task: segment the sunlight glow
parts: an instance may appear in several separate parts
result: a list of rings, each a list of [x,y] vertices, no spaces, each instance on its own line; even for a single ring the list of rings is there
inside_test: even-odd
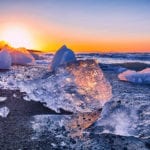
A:
[[[12,46],[16,48],[20,47],[31,48],[33,47],[33,45],[30,33],[25,29],[20,27],[10,27],[5,29],[4,29],[2,33],[2,39]]]

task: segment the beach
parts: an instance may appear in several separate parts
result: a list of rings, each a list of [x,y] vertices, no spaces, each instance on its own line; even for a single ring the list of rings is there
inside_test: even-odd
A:
[[[110,83],[112,87],[113,98],[105,106],[108,110],[107,115],[110,115],[114,113],[113,111],[116,110],[116,118],[120,111],[129,114],[128,119],[122,117],[122,120],[128,121],[131,126],[130,122],[137,122],[136,126],[137,130],[128,133],[126,126],[120,127],[124,132],[116,131],[107,129],[107,132],[103,131],[102,132],[102,128],[107,128],[105,121],[98,121],[99,126],[94,125],[87,130],[82,138],[74,138],[70,137],[67,131],[65,130],[63,124],[61,127],[57,120],[63,120],[63,116],[70,116],[72,113],[63,111],[59,114],[52,110],[43,106],[40,102],[29,101],[25,101],[24,98],[25,93],[21,93],[20,91],[16,90],[8,90],[0,89],[0,97],[7,97],[7,100],[3,102],[0,102],[0,107],[6,106],[9,108],[10,112],[6,118],[0,118],[0,145],[2,150],[9,149],[23,149],[21,150],[30,149],[88,149],[94,149],[95,143],[98,150],[100,146],[102,149],[119,149],[146,150],[150,148],[149,142],[149,134],[150,136],[149,125],[150,127],[149,121],[150,117],[149,112],[150,100],[149,85],[142,85],[125,82],[118,80],[117,73],[111,70],[104,69],[104,74],[106,78]],[[131,108],[136,111],[137,120],[130,118],[130,112],[127,108]],[[33,126],[34,123],[40,127],[34,128]],[[106,117],[105,120],[113,119],[108,117]],[[114,122],[117,120],[109,120]],[[36,119],[39,117],[41,119]]]

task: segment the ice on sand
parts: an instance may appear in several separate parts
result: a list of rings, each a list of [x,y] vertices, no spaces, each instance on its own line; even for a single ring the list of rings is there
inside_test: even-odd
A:
[[[9,50],[10,54],[12,58],[12,64],[22,65],[26,65],[30,63],[33,63],[35,60],[33,56],[24,48],[18,48],[20,49]]]
[[[59,112],[60,108],[61,108],[68,111],[75,112],[90,112],[97,109],[101,108],[111,97],[111,86],[106,80],[102,71],[96,62],[92,60],[88,60],[84,61],[80,60],[69,64],[64,66],[58,67],[56,71],[48,77],[47,77],[43,79],[37,79],[32,81],[28,81],[25,83],[20,83],[19,86],[22,92],[26,92],[29,98],[35,101],[39,101],[42,102],[48,107],[58,112]]]
[[[10,69],[10,68],[12,64],[19,65],[25,65],[30,64],[35,62],[35,60],[33,56],[24,48],[20,48],[16,49],[11,48],[7,47],[9,48],[5,48],[0,51],[0,69]]]
[[[137,71],[128,70],[118,75],[118,77],[120,80],[127,81],[140,84],[150,84],[150,68],[147,68],[141,71],[135,72]]]
[[[0,102],[3,102],[7,100],[7,97],[1,97],[0,95]]]
[[[9,112],[10,112],[8,107],[4,107],[0,108],[0,117],[5,118],[8,116]]]
[[[0,69],[10,69],[12,61],[11,62],[11,57],[8,51],[4,49],[0,51]]]

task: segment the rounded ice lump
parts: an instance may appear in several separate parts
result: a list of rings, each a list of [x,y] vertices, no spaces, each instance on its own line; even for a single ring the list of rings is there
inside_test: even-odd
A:
[[[5,48],[1,51],[0,52],[0,65],[1,63],[0,68],[3,69],[9,69],[11,65],[11,64],[18,65],[26,65],[30,63],[33,63],[35,60],[33,56],[31,55],[27,49],[23,48],[14,49],[14,48],[7,47]]]
[[[10,69],[12,61],[11,62],[11,57],[8,51],[4,49],[0,51],[0,69]]]
[[[119,74],[118,77],[120,80],[127,81],[134,83],[141,84],[150,84],[150,68],[147,68],[141,71],[135,72],[137,71],[128,70],[124,72]]]
[[[61,65],[71,62],[76,61],[76,59],[75,55],[73,51],[69,49],[68,49],[65,45],[61,47],[56,53],[54,57],[52,63],[51,68],[52,72],[54,70]]]
[[[18,48],[20,49],[9,50],[10,54],[12,58],[12,64],[19,65],[26,65],[30,63],[33,63],[35,59],[34,58],[25,48]]]

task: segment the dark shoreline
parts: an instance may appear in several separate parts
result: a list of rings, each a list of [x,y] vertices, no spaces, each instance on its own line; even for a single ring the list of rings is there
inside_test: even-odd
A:
[[[0,96],[7,97],[7,100],[3,102],[0,102],[0,107],[6,106],[10,109],[10,113],[7,118],[0,118],[0,149],[5,150],[26,150],[30,149],[35,150],[50,150],[57,149],[61,150],[66,149],[87,149],[120,150],[148,150],[150,147],[150,138],[143,139],[142,134],[141,137],[125,136],[116,135],[108,133],[108,134],[105,133],[101,134],[95,133],[93,129],[91,130],[90,135],[84,135],[84,139],[75,139],[68,137],[67,133],[63,127],[61,128],[56,126],[55,131],[52,127],[51,131],[48,130],[51,125],[53,125],[53,122],[48,122],[47,128],[43,131],[41,136],[37,139],[32,140],[32,135],[35,134],[31,126],[31,122],[35,120],[34,116],[41,115],[43,116],[48,115],[68,115],[71,113],[63,111],[59,114],[43,106],[40,102],[28,101],[22,100],[26,93],[21,93],[17,90],[4,90],[0,89]],[[126,82],[119,81],[117,77],[117,73],[113,70],[106,69],[102,68],[106,77],[112,86],[113,92],[113,97],[111,101],[115,101],[119,104],[134,103],[134,106],[138,105],[139,101],[143,101],[147,102],[150,96],[149,89],[149,85],[138,85]],[[61,134],[63,137],[56,137]],[[142,109],[141,111],[139,115],[142,115]],[[66,145],[61,144],[63,141]],[[43,123],[39,122],[39,125]]]

